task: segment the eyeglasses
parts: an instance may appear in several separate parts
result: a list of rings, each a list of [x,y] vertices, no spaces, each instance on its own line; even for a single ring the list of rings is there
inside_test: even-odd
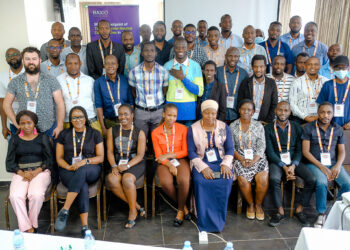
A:
[[[196,31],[186,31],[184,33],[187,35],[193,34],[191,35],[196,35]]]
[[[85,116],[79,116],[75,117],[72,117],[72,121],[84,120],[85,118]]]
[[[6,58],[9,58],[7,59],[18,56],[21,54],[17,52],[14,52],[16,53],[6,55]]]
[[[53,50],[58,49],[56,50],[61,50],[61,48],[59,45],[58,47],[50,46],[49,48],[48,46],[49,50]]]

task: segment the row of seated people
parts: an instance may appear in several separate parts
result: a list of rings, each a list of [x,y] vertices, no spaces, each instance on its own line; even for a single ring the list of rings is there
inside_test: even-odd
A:
[[[157,172],[162,188],[166,195],[178,204],[178,211],[173,223],[177,227],[182,225],[184,220],[191,218],[190,209],[186,206],[192,177],[198,226],[201,231],[218,232],[223,230],[226,220],[227,205],[233,182],[237,178],[239,188],[248,204],[246,215],[248,219],[265,220],[262,204],[270,182],[273,198],[278,212],[268,223],[275,227],[285,216],[281,201],[279,185],[283,175],[288,180],[294,180],[298,175],[306,182],[295,215],[303,225],[311,225],[303,212],[303,208],[309,205],[312,193],[316,191],[316,208],[318,215],[314,225],[320,228],[325,220],[328,181],[333,180],[340,186],[339,195],[350,190],[350,178],[342,166],[345,156],[344,138],[343,129],[333,121],[333,104],[325,102],[318,106],[318,119],[305,125],[303,130],[299,124],[289,119],[291,112],[289,103],[285,101],[279,102],[275,110],[277,119],[264,127],[261,123],[253,119],[255,104],[251,99],[243,99],[238,106],[240,118],[228,125],[217,118],[219,104],[213,100],[206,100],[201,104],[202,118],[188,127],[176,122],[178,110],[175,104],[167,104],[163,110],[161,123],[152,133],[152,142],[158,167]],[[38,217],[44,198],[45,191],[50,183],[54,164],[54,155],[47,135],[38,131],[38,116],[30,111],[25,110],[17,113],[16,120],[20,127],[19,133],[11,137],[6,162],[6,170],[14,174],[10,188],[10,199],[17,217],[20,231],[35,232],[38,226]],[[58,137],[56,147],[56,161],[59,167],[59,175],[62,182],[69,190],[63,207],[59,212],[55,225],[56,230],[61,231],[65,228],[71,206],[76,198],[78,198],[83,237],[88,227],[89,196],[88,185],[97,181],[100,177],[102,163],[104,159],[104,150],[103,139],[98,131],[90,127],[87,114],[83,107],[77,106],[72,108],[69,114],[70,127],[62,131]],[[145,173],[146,136],[143,130],[134,125],[134,110],[129,104],[122,104],[118,110],[119,124],[110,128],[107,133],[107,158],[111,167],[106,177],[113,193],[129,205],[129,213],[125,228],[134,228],[137,216],[144,216],[146,212],[137,201],[135,181]],[[253,199],[252,181],[256,182],[255,199]],[[27,196],[29,201],[29,210],[25,209]],[[175,176],[178,191],[173,182]]]

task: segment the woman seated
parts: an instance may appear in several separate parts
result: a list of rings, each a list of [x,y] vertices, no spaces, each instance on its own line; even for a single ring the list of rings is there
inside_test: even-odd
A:
[[[233,137],[234,145],[236,149],[234,156],[235,158],[234,166],[236,173],[238,176],[238,185],[244,197],[248,204],[246,215],[248,219],[264,220],[264,212],[261,205],[268,189],[268,163],[264,154],[266,146],[264,129],[262,124],[252,118],[255,111],[255,105],[250,99],[243,99],[239,105],[239,110],[240,118],[232,123],[231,123],[230,127]],[[254,204],[251,185],[252,179],[255,179],[256,184],[255,207]]]
[[[136,180],[144,174],[145,170],[145,162],[143,158],[144,156],[146,145],[146,140],[145,133],[134,126],[133,122],[134,114],[132,107],[128,104],[124,104],[119,107],[118,113],[118,117],[120,124],[108,129],[107,136],[107,153],[108,161],[112,168],[111,172],[107,177],[108,186],[114,194],[124,201],[128,203],[129,207],[129,213],[128,220],[125,226],[126,229],[130,229],[134,227],[138,212],[138,210],[142,218],[146,212],[137,202]]]
[[[232,186],[233,178],[232,164],[234,151],[231,132],[225,123],[216,119],[218,110],[218,104],[213,100],[206,100],[201,105],[201,109],[203,118],[195,123],[189,128],[187,137],[188,147],[188,155],[191,161],[191,165],[192,169],[194,186],[195,203],[197,211],[198,225],[200,231],[215,232],[220,232],[224,229],[228,201]]]
[[[9,142],[6,163],[6,171],[14,174],[11,181],[9,198],[17,218],[20,231],[32,233],[37,232],[38,224],[38,217],[45,198],[46,191],[51,182],[51,171],[53,164],[53,154],[49,137],[43,133],[39,133],[37,128],[38,118],[36,114],[30,111],[25,110],[19,112],[16,117],[16,121],[19,125],[19,134],[12,135]],[[26,199],[28,198],[29,202],[29,208],[27,213]]]
[[[57,139],[56,152],[56,157],[59,168],[59,176],[61,181],[68,189],[66,200],[63,207],[59,212],[55,225],[56,231],[63,231],[66,225],[70,208],[75,199],[78,198],[79,204],[80,219],[82,226],[81,235],[85,238],[85,233],[88,228],[89,194],[88,186],[98,181],[101,171],[101,164],[104,159],[104,150],[103,141],[100,132],[90,127],[87,114],[84,108],[80,106],[76,106],[71,109],[69,116],[70,128],[62,131]]]
[[[159,164],[157,170],[158,175],[162,189],[169,198],[178,203],[178,208],[177,215],[173,223],[175,227],[181,226],[184,218],[189,220],[191,218],[188,210],[186,206],[186,201],[188,196],[190,184],[190,168],[188,160],[184,157],[187,157],[187,127],[176,122],[177,116],[177,107],[173,104],[167,104],[164,109],[163,118],[160,124],[152,133],[152,139],[156,160]],[[174,178],[175,176],[178,189],[177,193],[174,184]]]

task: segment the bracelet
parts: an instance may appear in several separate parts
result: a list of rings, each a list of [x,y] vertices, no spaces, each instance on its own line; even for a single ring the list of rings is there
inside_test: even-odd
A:
[[[117,164],[114,164],[110,167],[114,168],[118,166]]]

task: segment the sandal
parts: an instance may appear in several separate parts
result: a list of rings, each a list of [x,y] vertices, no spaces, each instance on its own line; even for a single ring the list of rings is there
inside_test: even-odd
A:
[[[136,219],[134,220],[128,220],[124,227],[126,229],[132,229],[136,224]]]
[[[138,211],[139,212],[139,216],[141,217],[145,217],[146,213],[145,209],[143,208],[145,207],[141,207]]]
[[[183,219],[182,220],[178,219],[177,216],[180,214],[182,214],[182,217],[184,218],[183,216],[184,212],[179,210],[178,209],[177,215],[175,219],[174,218],[173,226],[176,227],[180,227],[183,223]]]

